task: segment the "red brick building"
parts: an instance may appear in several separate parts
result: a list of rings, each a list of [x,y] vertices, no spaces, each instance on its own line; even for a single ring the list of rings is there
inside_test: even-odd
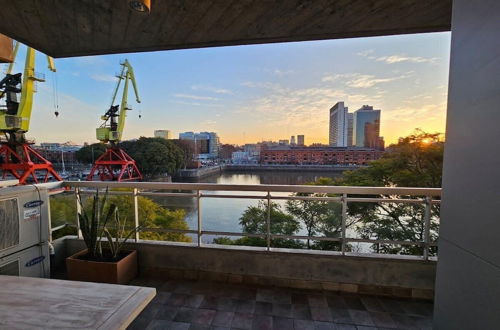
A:
[[[365,165],[371,161],[379,159],[384,152],[376,149],[349,147],[277,147],[264,149],[260,153],[260,164],[276,165],[280,164],[305,165]]]

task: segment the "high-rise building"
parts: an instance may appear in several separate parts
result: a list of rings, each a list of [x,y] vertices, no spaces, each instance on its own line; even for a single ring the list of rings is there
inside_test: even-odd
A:
[[[363,105],[363,107],[358,110],[354,112],[353,121],[353,145],[360,147],[364,147],[380,149],[384,147],[380,145],[381,140],[380,137],[380,120],[381,110],[374,110],[372,106],[367,105]]]
[[[209,158],[213,159],[218,158],[219,154],[220,142],[218,135],[214,132],[202,132],[198,133],[190,132],[184,132],[179,134],[179,140],[190,140],[194,141],[195,146],[195,150],[199,151],[198,158]],[[202,146],[202,148],[199,147]]]
[[[348,145],[348,123],[347,116],[348,108],[344,106],[344,102],[338,102],[330,109],[329,132],[329,145],[331,146],[344,147]]]
[[[292,145],[296,145],[296,141],[295,136],[291,136],[290,143]]]
[[[353,146],[353,113],[347,113],[347,146]]]
[[[300,146],[304,146],[305,144],[305,136],[303,135],[297,135],[297,145]]]
[[[172,138],[170,130],[154,130],[154,137],[157,137],[166,139],[170,139]]]

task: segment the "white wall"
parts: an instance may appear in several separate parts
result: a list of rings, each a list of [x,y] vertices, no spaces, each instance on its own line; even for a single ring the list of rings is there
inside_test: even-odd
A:
[[[454,0],[453,8],[449,95],[443,182],[443,194],[436,289],[434,324],[436,329],[500,329],[500,0]]]

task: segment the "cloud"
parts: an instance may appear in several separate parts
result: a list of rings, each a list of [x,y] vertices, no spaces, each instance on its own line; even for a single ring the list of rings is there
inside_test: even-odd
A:
[[[114,76],[105,74],[92,74],[91,73],[90,78],[96,81],[111,82],[116,82],[117,80],[118,79]]]
[[[348,78],[358,75],[354,73],[347,73],[345,74],[337,74],[329,75],[322,77],[321,81],[324,82],[332,82],[336,81],[340,79]]]
[[[212,87],[210,86],[198,85],[195,85],[191,86],[192,91],[193,90],[200,91],[206,91],[218,94],[232,94],[234,93],[230,90],[221,88]]]
[[[200,123],[200,126],[213,126],[217,124],[218,123],[214,120],[205,120]]]
[[[377,63],[378,62],[384,62],[388,64],[400,63],[400,62],[421,63],[434,63],[439,59],[435,57],[431,58],[419,57],[417,56],[415,57],[403,55],[392,55],[390,56],[385,56],[376,58]]]
[[[178,94],[174,94],[174,97],[181,98],[191,99],[196,100],[204,100],[213,101],[217,101],[220,99],[213,97],[188,94],[176,93]]]
[[[361,56],[366,57],[375,52],[374,51],[373,49],[367,49],[369,50],[365,50],[357,53],[357,55]]]
[[[279,76],[289,75],[295,73],[295,71],[293,70],[284,70],[276,69],[272,72],[276,75]]]
[[[368,88],[373,87],[378,84],[385,83],[401,79],[408,77],[408,75],[403,75],[395,77],[383,78],[378,78],[373,75],[366,75],[356,74],[354,78],[346,82],[346,85],[350,87],[357,88]]]

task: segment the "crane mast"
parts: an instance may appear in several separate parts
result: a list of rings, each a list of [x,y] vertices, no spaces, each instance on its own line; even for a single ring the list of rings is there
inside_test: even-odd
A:
[[[118,144],[122,140],[126,116],[126,112],[131,109],[128,104],[129,83],[132,83],[137,103],[141,102],[139,96],[135,75],[132,67],[127,59],[121,63],[121,72],[117,75],[118,81],[113,93],[110,107],[101,118],[103,121],[102,125],[96,129],[96,138],[103,143],[109,143],[108,147],[105,153],[96,160],[87,178],[88,181],[92,181],[96,175],[102,181],[120,181],[141,180],[142,176],[135,162]],[[115,105],[115,101],[119,91],[122,82],[123,80],[123,92],[120,105]]]
[[[44,77],[35,72],[35,50],[27,46],[25,64],[23,73],[12,74],[14,61],[17,55],[20,43],[16,42],[13,53],[13,60],[8,67],[6,76],[0,82],[0,99],[6,98],[6,105],[0,108],[0,131],[7,137],[6,141],[1,141],[0,154],[0,168],[4,179],[8,174],[18,179],[20,184],[25,184],[31,182],[39,183],[39,181],[46,182],[52,178],[59,181],[63,179],[55,172],[51,163],[34,150],[26,140],[25,134],[29,129],[33,106],[34,93],[36,92],[35,86],[35,82],[41,82],[45,81]],[[56,71],[54,64],[53,59],[47,56],[49,69],[54,72]],[[20,99],[18,102],[18,94],[20,93]]]
[[[96,129],[96,136],[98,140],[105,143],[109,142],[112,144],[116,144],[121,141],[125,125],[126,111],[132,109],[128,107],[128,96],[129,82],[131,82],[134,90],[137,104],[141,102],[139,96],[137,85],[133,69],[128,60],[121,63],[121,74],[117,75],[118,81],[112,97],[110,108],[101,118],[104,122],[100,127]],[[122,81],[124,81],[123,93],[120,105],[115,105],[115,101]]]

